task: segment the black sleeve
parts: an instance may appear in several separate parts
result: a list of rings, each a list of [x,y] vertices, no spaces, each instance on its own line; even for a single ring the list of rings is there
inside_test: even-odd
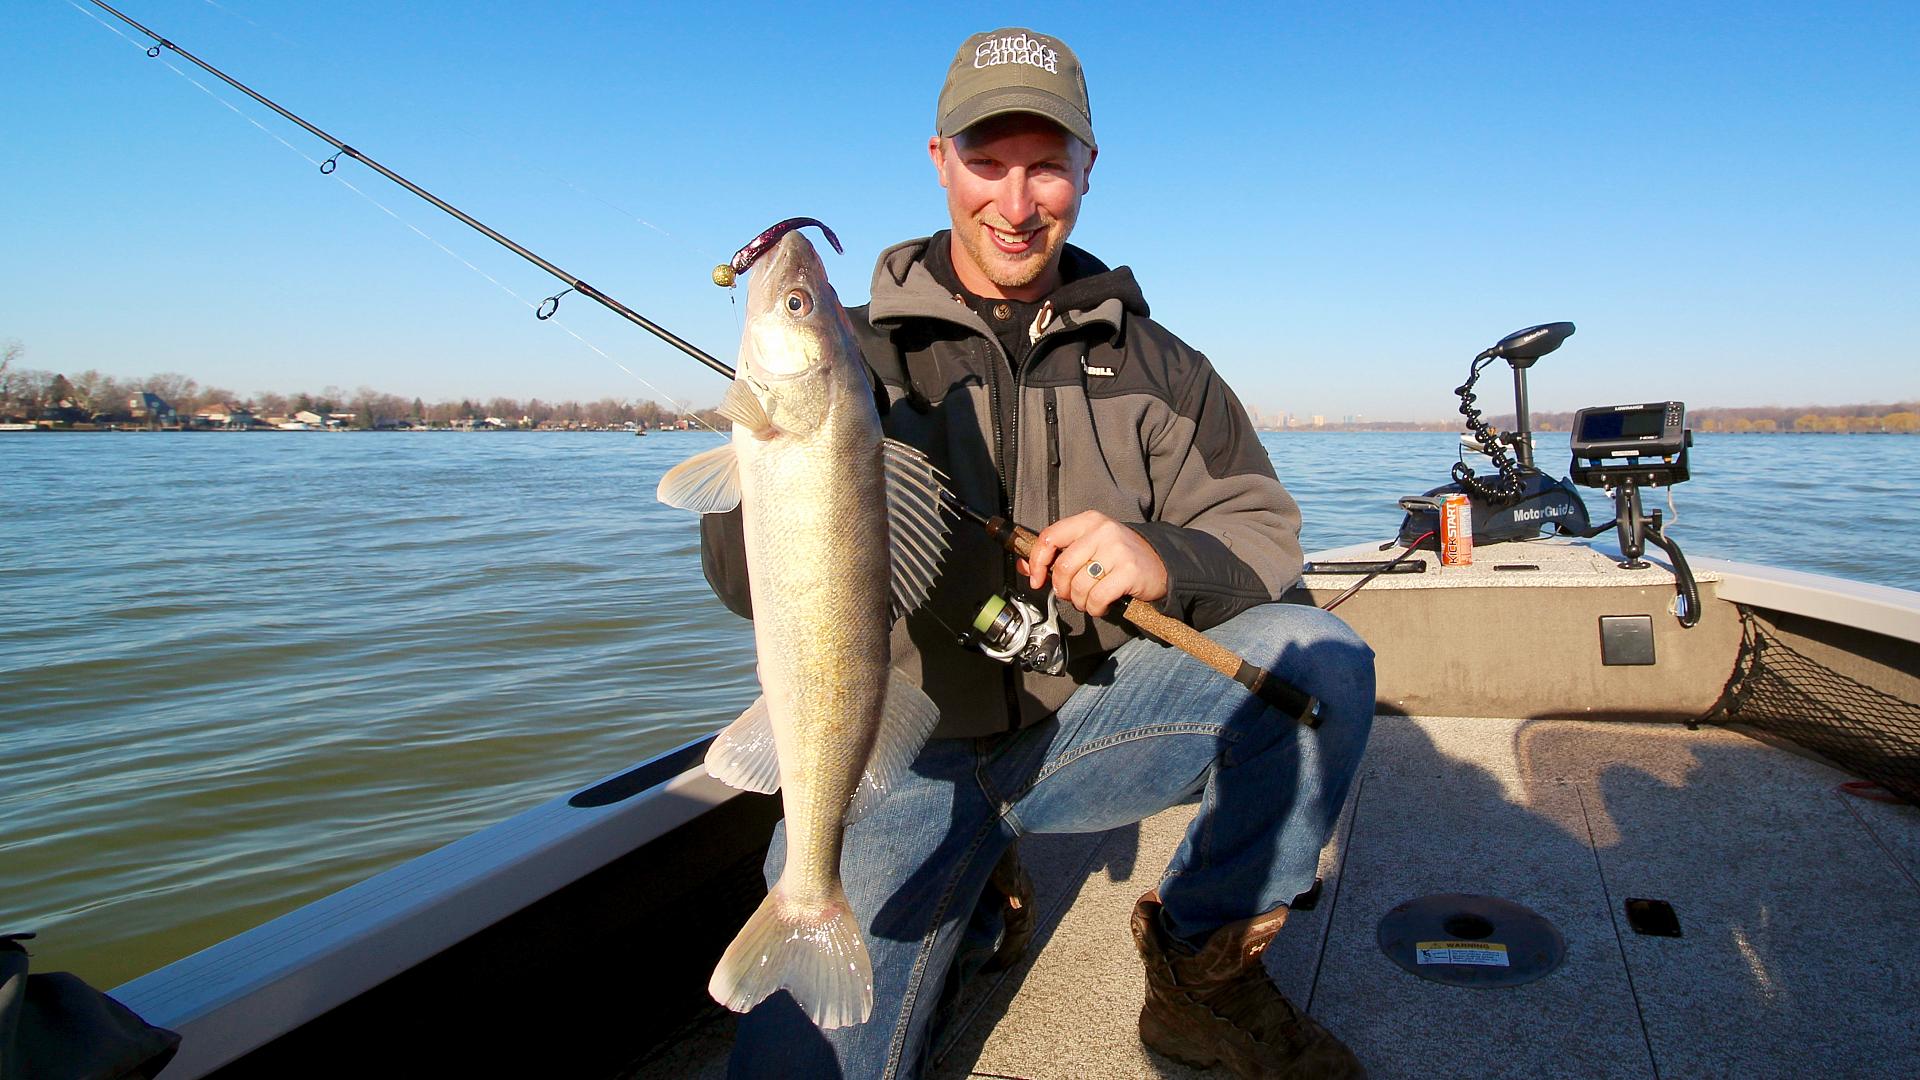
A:
[[[701,550],[703,571],[710,586],[730,611],[745,618],[752,619],[752,603],[745,551],[741,509],[737,507],[725,513],[701,515]]]

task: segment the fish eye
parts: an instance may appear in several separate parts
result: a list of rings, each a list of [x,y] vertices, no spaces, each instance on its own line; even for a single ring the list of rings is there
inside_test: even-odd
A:
[[[786,296],[785,303],[786,309],[791,313],[797,316],[805,316],[810,313],[813,308],[813,297],[803,288],[794,288]]]

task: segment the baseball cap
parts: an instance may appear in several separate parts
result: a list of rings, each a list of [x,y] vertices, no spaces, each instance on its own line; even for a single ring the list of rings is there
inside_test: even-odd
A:
[[[1034,113],[1055,122],[1089,146],[1095,145],[1084,73],[1076,55],[1062,41],[1021,28],[1003,28],[969,37],[957,52],[939,96],[936,121],[937,134],[950,138],[986,118],[1011,113]]]

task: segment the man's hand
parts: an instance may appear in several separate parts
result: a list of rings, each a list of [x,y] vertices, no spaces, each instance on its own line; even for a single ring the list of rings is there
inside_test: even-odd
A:
[[[1168,595],[1167,568],[1152,547],[1133,530],[1096,511],[1087,511],[1052,523],[1040,532],[1029,556],[1018,564],[1021,571],[1028,574],[1030,588],[1040,589],[1051,574],[1053,593],[1080,611],[1103,617],[1114,602],[1130,595],[1152,603]]]

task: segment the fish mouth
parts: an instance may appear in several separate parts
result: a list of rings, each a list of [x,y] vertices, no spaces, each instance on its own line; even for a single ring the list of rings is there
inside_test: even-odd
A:
[[[754,277],[749,294],[749,314],[771,310],[791,286],[802,285],[813,291],[818,291],[818,284],[827,278],[818,254],[806,237],[798,232],[789,232],[759,258],[752,271]]]
[[[765,384],[774,384],[790,382],[806,376],[822,374],[828,370],[830,365],[826,361],[822,363],[787,372],[755,371],[747,376],[752,383]]]

